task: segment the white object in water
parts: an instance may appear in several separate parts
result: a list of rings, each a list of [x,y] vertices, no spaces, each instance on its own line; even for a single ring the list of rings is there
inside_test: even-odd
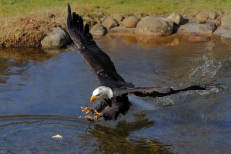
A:
[[[51,137],[56,139],[60,139],[64,138],[60,135],[58,134],[54,136]]]

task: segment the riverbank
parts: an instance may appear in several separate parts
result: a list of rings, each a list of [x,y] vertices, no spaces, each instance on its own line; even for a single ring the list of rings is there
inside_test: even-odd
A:
[[[41,47],[41,42],[51,29],[55,27],[59,27],[66,31],[66,4],[69,3],[65,0],[57,2],[53,1],[38,0],[36,3],[28,0],[22,1],[17,1],[11,2],[4,0],[2,1],[0,6],[1,14],[0,24],[2,25],[0,28],[1,33],[0,36],[0,47]],[[95,2],[94,0],[87,4],[82,1],[77,2],[73,1],[69,1],[72,5],[73,10],[82,15],[84,19],[85,23],[87,23],[91,26],[101,22],[104,18],[111,15],[115,13],[119,13],[125,16],[135,16],[140,19],[146,16],[167,16],[173,12],[177,11],[186,19],[196,16],[200,11],[205,10],[209,11],[217,12],[217,14],[229,14],[231,5],[226,2],[208,2],[205,0],[192,2],[188,1],[180,2],[182,1],[174,0],[169,6],[169,2],[165,0],[157,2],[147,1],[142,2],[134,0],[132,1],[107,1],[102,0]]]

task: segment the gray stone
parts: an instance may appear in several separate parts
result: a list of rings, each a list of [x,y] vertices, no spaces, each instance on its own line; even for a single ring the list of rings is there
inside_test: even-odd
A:
[[[221,26],[222,26],[226,27],[231,28],[231,14],[227,15],[226,15],[221,18]]]
[[[226,34],[227,32],[227,34],[230,33],[231,33],[231,29],[228,28],[223,26],[219,26],[214,32],[213,34],[218,35]]]
[[[105,18],[102,23],[102,25],[108,29],[112,28],[117,26],[118,24],[116,20],[109,16],[110,17]]]
[[[97,25],[92,26],[90,30],[90,32],[92,35],[99,36],[103,36],[106,32],[105,28],[100,24],[95,24]]]
[[[216,19],[217,15],[217,13],[215,12],[210,12],[209,15],[209,19],[213,20]]]
[[[59,48],[64,46],[68,44],[71,40],[69,36],[62,28],[58,27],[53,27],[55,28],[51,28],[51,30],[48,34],[48,35],[44,37],[45,38],[41,41],[42,47],[43,48]]]
[[[217,28],[216,31],[215,30],[213,34],[221,36],[225,38],[231,38],[231,29],[223,26],[221,26]]]
[[[201,12],[196,15],[197,22],[200,23],[205,23],[207,20],[209,16],[208,12],[204,11]]]
[[[171,20],[176,24],[179,25],[181,23],[182,23],[183,18],[182,17],[178,12],[173,12],[175,13],[170,14],[167,18]]]
[[[153,17],[147,16],[149,17],[145,17],[140,20],[137,25],[135,31],[136,34],[140,35],[157,36],[166,36],[171,35],[173,31],[173,27],[174,23],[170,20],[166,18],[160,17]]]
[[[218,11],[218,16],[221,17],[223,16],[225,12],[223,11]]]
[[[229,39],[230,41],[231,37],[231,32],[227,33],[225,33],[220,36],[225,39]]]
[[[136,29],[134,28],[127,28],[123,26],[120,26],[116,27],[109,29],[109,33],[113,33],[124,34],[135,34],[134,30]]]
[[[213,32],[216,28],[215,24],[213,23],[200,24],[196,23],[190,23],[183,25],[178,29],[180,30],[184,30],[188,32],[189,33],[193,33],[208,34],[212,34]]]
[[[122,21],[123,26],[129,28],[135,28],[137,24],[139,21],[137,17],[133,16],[130,16],[126,18]]]

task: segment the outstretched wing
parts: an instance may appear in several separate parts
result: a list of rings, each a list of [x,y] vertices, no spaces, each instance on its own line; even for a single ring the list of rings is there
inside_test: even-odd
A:
[[[92,35],[89,32],[89,26],[86,24],[84,27],[82,17],[77,14],[74,11],[72,14],[71,9],[69,3],[68,5],[68,6],[67,28],[70,36],[74,43],[75,43],[76,47],[73,49],[78,50],[79,54],[83,57],[85,61],[94,73],[100,82],[101,83],[105,81],[106,80],[113,80],[117,82],[124,82],[124,80],[117,72],[114,65],[109,56],[105,53],[98,47],[93,39]]]
[[[138,87],[130,89],[122,89],[114,91],[114,94],[118,96],[122,96],[126,95],[133,94],[137,96],[143,97],[147,96],[156,97],[161,97],[173,94],[178,93],[182,91],[195,90],[206,90],[206,86],[202,85],[191,85],[193,86],[181,87]]]

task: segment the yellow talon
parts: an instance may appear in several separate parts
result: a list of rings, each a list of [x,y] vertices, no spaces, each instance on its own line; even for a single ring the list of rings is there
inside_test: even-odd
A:
[[[85,112],[86,116],[87,115],[91,112],[93,112],[92,109],[87,106],[85,107],[81,107],[82,112]]]
[[[98,112],[99,111],[94,110],[94,116],[95,114],[94,119],[98,120],[98,118],[102,117],[102,113]]]
[[[90,108],[87,106],[85,107],[81,107],[82,112],[86,112],[84,113],[88,116],[85,116],[85,118],[91,121],[94,121],[92,120],[97,121],[101,116],[102,118],[102,113],[101,113],[94,109]],[[91,111],[92,112],[94,113],[94,117],[92,117],[88,115]]]

